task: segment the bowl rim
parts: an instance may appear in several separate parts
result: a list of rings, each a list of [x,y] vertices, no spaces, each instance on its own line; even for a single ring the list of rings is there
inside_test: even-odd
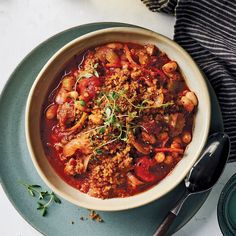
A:
[[[111,211],[115,211],[126,210],[142,206],[152,202],[160,198],[165,195],[176,187],[185,177],[193,165],[197,160],[202,150],[206,143],[209,132],[210,127],[211,107],[210,96],[206,81],[202,72],[196,63],[193,59],[179,44],[165,36],[161,34],[148,29],[132,27],[118,27],[120,26],[103,29],[100,29],[86,34],[78,37],[69,42],[60,48],[57,52],[53,54],[40,71],[35,79],[28,95],[26,104],[25,113],[25,132],[27,147],[29,151],[32,162],[39,175],[49,188],[50,188],[57,194],[61,197],[78,206],[86,208],[91,208],[91,205],[82,203],[72,198],[63,191],[54,186],[48,179],[42,170],[38,163],[30,137],[29,117],[31,105],[33,101],[33,95],[36,87],[45,71],[54,61],[63,52],[80,41],[101,34],[108,33],[121,32],[134,33],[148,36],[158,38],[166,43],[167,45],[170,44],[181,52],[192,66],[195,68],[195,72],[197,72],[200,79],[199,82],[204,89],[206,98],[205,104],[206,108],[205,115],[206,115],[205,128],[202,132],[200,147],[198,149],[194,154],[197,158],[193,159],[189,165],[189,168],[185,168],[185,169],[174,183],[174,184],[158,195],[154,195],[150,198],[145,200],[144,199],[138,203],[133,203],[129,206],[125,205],[123,207],[114,205],[113,203],[113,207],[105,208],[102,206],[97,205],[93,210]],[[136,197],[152,189],[152,188],[138,194],[130,197]],[[106,201],[111,199],[101,199],[102,201]],[[114,198],[120,200],[125,198]],[[61,181],[65,182],[60,176]],[[90,198],[92,196],[87,196]]]

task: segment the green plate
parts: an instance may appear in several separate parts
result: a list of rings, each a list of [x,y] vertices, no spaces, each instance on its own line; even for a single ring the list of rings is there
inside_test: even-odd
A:
[[[228,236],[235,236],[236,234],[236,174],[230,178],[230,179],[225,186],[221,193],[219,201],[217,210],[218,220],[223,235]]]
[[[171,207],[173,207],[183,193],[184,187],[184,183],[182,183],[169,193],[160,199],[152,203],[142,207],[130,210],[118,212],[99,212],[105,222],[101,223],[94,222],[90,220],[80,220],[81,216],[87,217],[88,211],[63,200],[61,205],[55,204],[50,207],[48,217],[42,217],[36,209],[36,199],[30,197],[23,187],[16,182],[20,180],[25,182],[39,184],[47,189],[34,167],[27,149],[25,137],[24,124],[24,116],[26,100],[31,86],[40,70],[47,61],[57,50],[70,41],[86,33],[103,28],[124,26],[137,27],[121,23],[96,23],[79,26],[62,32],[52,37],[38,46],[28,55],[25,58],[14,71],[4,89],[0,101],[0,128],[1,132],[0,141],[0,172],[1,182],[7,196],[18,211],[32,226],[45,235],[95,235],[111,235],[115,236],[126,235],[131,235],[142,236],[151,235]],[[187,201],[172,227],[171,231],[174,232],[185,224],[198,210],[207,198],[208,193],[194,195]],[[211,125],[211,132],[219,131],[223,131],[222,118],[216,97],[211,87],[209,86],[211,94],[213,119]]]

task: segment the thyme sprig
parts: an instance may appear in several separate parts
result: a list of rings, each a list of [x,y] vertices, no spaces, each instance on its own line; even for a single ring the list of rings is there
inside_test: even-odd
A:
[[[20,184],[25,187],[28,192],[32,197],[36,197],[38,198],[37,205],[37,210],[39,210],[40,211],[42,216],[44,217],[48,213],[48,209],[50,205],[54,202],[60,204],[61,202],[61,201],[56,195],[54,192],[42,191],[42,187],[39,185],[33,184],[29,184],[22,182],[19,181]]]

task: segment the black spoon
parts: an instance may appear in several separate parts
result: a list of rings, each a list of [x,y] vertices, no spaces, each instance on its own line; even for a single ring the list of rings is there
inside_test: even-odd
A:
[[[212,188],[219,178],[224,169],[226,163],[228,159],[230,148],[230,141],[228,136],[224,133],[215,133],[210,136],[202,154],[199,159],[191,169],[188,175],[185,180],[186,191],[183,196],[178,202],[174,208],[170,210],[168,214],[161,224],[157,229],[153,235],[154,236],[164,236],[167,232],[175,218],[179,213],[181,209],[183,204],[190,195],[206,191]]]

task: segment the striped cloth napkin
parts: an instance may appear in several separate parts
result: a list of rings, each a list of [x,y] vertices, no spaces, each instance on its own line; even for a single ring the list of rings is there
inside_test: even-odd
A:
[[[236,159],[236,0],[152,0],[142,0],[151,11],[158,12],[162,12],[176,15],[176,20],[174,36],[174,40],[189,52],[189,53],[195,60],[209,80],[214,89],[220,104],[224,122],[225,132],[230,136],[231,144],[231,150],[230,159]],[[212,114],[213,118],[214,120],[214,114]]]

